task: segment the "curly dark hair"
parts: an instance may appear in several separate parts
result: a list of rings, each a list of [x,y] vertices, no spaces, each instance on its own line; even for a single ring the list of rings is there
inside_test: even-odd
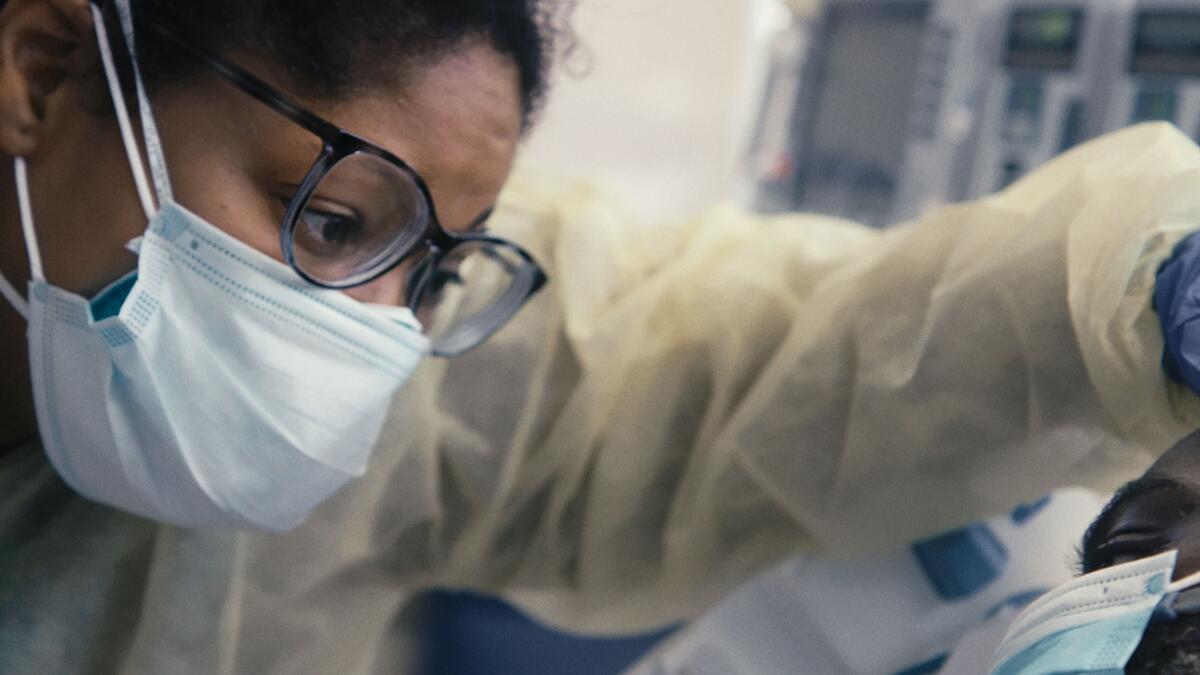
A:
[[[402,82],[405,74],[473,40],[483,40],[501,54],[511,58],[517,69],[526,127],[545,96],[554,57],[572,41],[567,19],[574,0],[132,0],[133,11],[171,26],[187,38],[213,51],[250,53],[274,64],[296,92],[316,98],[334,99],[375,84]],[[145,32],[139,36],[139,61],[150,88],[185,79],[195,64]]]

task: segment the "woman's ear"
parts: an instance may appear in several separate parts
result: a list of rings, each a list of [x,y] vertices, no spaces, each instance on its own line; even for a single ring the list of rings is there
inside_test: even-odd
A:
[[[76,75],[94,58],[95,42],[88,0],[8,0],[0,12],[0,151],[11,156],[26,156],[35,152],[44,129],[44,120],[48,101],[69,77]]]

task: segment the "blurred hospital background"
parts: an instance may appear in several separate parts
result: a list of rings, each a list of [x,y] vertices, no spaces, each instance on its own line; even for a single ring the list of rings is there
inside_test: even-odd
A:
[[[574,17],[580,48],[559,78],[539,125],[526,144],[524,160],[545,170],[590,178],[606,185],[646,221],[686,216],[726,200],[763,212],[808,211],[841,216],[882,228],[944,204],[998,191],[1057,154],[1098,135],[1141,121],[1168,120],[1193,137],[1200,135],[1200,0],[582,0]],[[1003,630],[1014,606],[1073,575],[1071,549],[1105,497],[1071,490],[885,556],[845,564],[796,559],[771,571],[695,622],[650,636],[572,637],[534,623],[496,600],[451,592],[429,594],[414,606],[412,647],[422,673],[543,675],[784,673],[910,675],[984,672],[967,647]]]

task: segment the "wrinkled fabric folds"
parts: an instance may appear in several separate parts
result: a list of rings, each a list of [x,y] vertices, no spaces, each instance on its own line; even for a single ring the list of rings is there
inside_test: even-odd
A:
[[[1134,476],[1200,420],[1196,397],[1164,377],[1159,365],[1163,343],[1150,300],[1155,272],[1177,242],[1200,225],[1200,155],[1193,143],[1168,125],[1145,125],[1079,148],[999,196],[949,208],[885,233],[815,216],[752,217],[724,207],[691,221],[646,232],[587,187],[567,187],[546,210],[544,190],[510,191],[509,211],[526,213],[526,241],[540,232],[558,234],[541,252],[551,262],[555,293],[485,349],[449,364],[441,390],[443,432],[430,462],[440,464],[440,513],[430,540],[444,565],[432,579],[503,593],[546,621],[585,630],[622,631],[660,625],[700,610],[741,578],[791,549],[846,555],[886,549],[997,512],[1070,483],[1105,491]]]

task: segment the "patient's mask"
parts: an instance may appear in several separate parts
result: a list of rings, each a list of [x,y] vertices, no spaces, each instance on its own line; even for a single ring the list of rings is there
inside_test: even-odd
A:
[[[95,500],[156,520],[189,526],[247,525],[280,531],[300,524],[312,509],[365,470],[394,395],[429,348],[412,313],[381,312],[339,293],[310,286],[288,267],[246,245],[175,203],[149,104],[135,68],[145,145],[152,172],[146,177],[120,89],[101,15],[96,11],[95,24],[125,146],[150,223],[140,241],[137,270],[90,301],[49,284],[42,273],[24,163],[16,159],[17,191],[32,275],[27,303],[8,283],[5,294],[27,317],[34,394],[41,437],[46,453],[61,476],[79,492]],[[117,2],[127,42],[133,45],[128,0]],[[150,201],[152,181],[160,208]]]
[[[1185,594],[1189,589],[1200,584],[1200,573],[1171,583],[1177,552],[1171,552],[1103,569],[1080,577],[1039,598],[1021,613],[1012,625],[998,649],[991,675],[1041,675],[1087,673],[1122,675],[1126,664],[1138,646],[1147,626],[1156,614],[1167,620],[1174,620],[1176,611],[1194,613],[1195,591]]]

